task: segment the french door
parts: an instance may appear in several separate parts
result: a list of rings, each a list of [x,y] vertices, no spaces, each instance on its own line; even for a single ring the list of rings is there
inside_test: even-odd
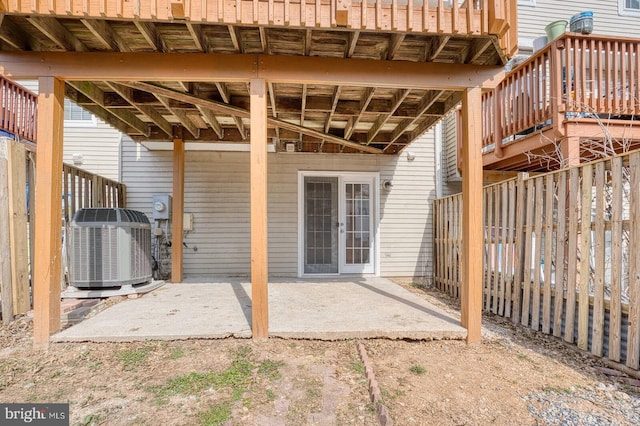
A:
[[[302,274],[366,274],[375,272],[374,215],[375,187],[376,178],[373,174],[363,175],[354,173],[329,175],[325,174],[314,175],[305,173],[302,177],[301,200],[301,254]]]

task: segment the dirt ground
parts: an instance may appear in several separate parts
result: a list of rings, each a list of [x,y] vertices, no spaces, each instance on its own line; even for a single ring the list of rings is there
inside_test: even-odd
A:
[[[329,342],[273,339],[260,342],[239,339],[174,341],[166,342],[52,344],[48,350],[33,350],[31,340],[31,321],[26,317],[0,328],[0,402],[70,402],[71,424],[140,425],[305,425],[376,425],[375,407],[370,401],[363,366],[354,341]],[[485,338],[482,343],[469,346],[460,341],[426,341],[363,340],[374,369],[385,402],[396,425],[533,424],[640,424],[640,393],[623,375],[612,379],[601,373],[603,364],[588,355],[576,352],[554,339],[512,325],[503,319],[485,315]],[[436,292],[406,286],[414,292],[447,309],[455,309],[455,303]]]

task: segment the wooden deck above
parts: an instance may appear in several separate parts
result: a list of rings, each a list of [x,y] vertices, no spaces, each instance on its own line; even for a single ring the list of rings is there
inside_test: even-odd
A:
[[[269,136],[275,141],[277,150],[285,150],[286,144],[295,143],[296,151],[315,152],[342,152],[397,153],[436,122],[460,101],[460,91],[442,79],[442,87],[417,87],[409,81],[403,86],[402,63],[425,64],[461,64],[458,74],[474,75],[479,67],[503,65],[516,49],[516,0],[447,1],[393,0],[358,2],[347,0],[283,0],[103,1],[91,0],[18,2],[0,0],[0,56],[15,51],[109,53],[212,54],[218,61],[251,54],[253,62],[268,57],[284,63],[293,56],[344,60],[363,75],[362,84],[345,84],[322,81],[271,80],[268,85],[269,107]],[[170,141],[176,127],[183,127],[186,141],[247,143],[249,131],[248,108],[249,97],[248,80],[243,78],[197,79],[185,71],[164,79],[66,79],[66,96],[108,123],[138,140]],[[368,61],[391,64],[387,71],[396,83],[386,87],[367,85],[365,75],[372,67]],[[90,56],[71,59],[83,67]],[[94,61],[120,60],[105,54]],[[154,62],[148,62],[149,76],[154,74]]]
[[[496,89],[483,95],[483,163],[484,169],[546,171],[593,160],[640,147],[640,44],[640,39],[623,39],[594,35],[587,36],[569,33],[551,43],[509,73]]]

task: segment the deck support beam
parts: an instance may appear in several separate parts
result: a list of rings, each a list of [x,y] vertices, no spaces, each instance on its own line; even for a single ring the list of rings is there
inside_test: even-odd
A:
[[[39,346],[48,344],[49,336],[60,329],[61,253],[62,200],[60,194],[62,182],[63,132],[64,102],[64,80],[52,77],[40,77],[39,84],[37,127],[38,141],[36,195],[36,205],[34,210],[38,212],[35,223],[34,274],[33,288],[34,298],[34,344]]]
[[[171,282],[178,283],[182,281],[183,271],[183,225],[184,203],[184,171],[185,163],[184,158],[185,154],[184,145],[181,128],[177,128],[174,134],[173,141],[173,187],[172,210],[172,234],[171,239],[172,243],[171,270]]]
[[[264,79],[251,79],[250,84],[250,121],[251,125],[250,146],[250,176],[251,268],[252,306],[252,338],[257,339],[268,338],[268,289],[267,198],[267,87]]]
[[[467,330],[467,343],[479,342],[481,338],[483,271],[483,256],[482,252],[483,234],[482,229],[483,225],[482,156],[482,121],[481,88],[477,87],[464,90],[462,97],[462,164],[463,216],[462,220],[463,242],[462,288],[461,295],[461,323]]]

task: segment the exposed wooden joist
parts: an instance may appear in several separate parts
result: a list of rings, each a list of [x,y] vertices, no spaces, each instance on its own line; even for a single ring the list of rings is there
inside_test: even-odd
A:
[[[471,47],[469,51],[469,57],[464,62],[468,64],[472,64],[476,62],[486,51],[489,47],[493,45],[493,41],[490,39],[487,40],[483,39],[479,39],[471,43]]]
[[[412,130],[409,139],[413,140],[421,135],[425,132],[437,121],[442,117],[436,116],[430,116],[432,117],[427,117],[418,124],[414,130]],[[450,110],[456,105],[460,102],[461,96],[459,93],[454,93],[446,100],[442,107],[438,108],[439,111],[445,112]],[[428,111],[437,106],[439,104],[436,103],[430,107],[429,107]]]
[[[195,137],[198,138],[199,136],[199,130],[188,117],[185,111],[171,108],[170,104],[170,100],[165,96],[155,94],[158,99],[169,112],[176,117],[176,118],[187,131]]]
[[[145,39],[151,48],[158,52],[163,52],[166,50],[164,47],[161,36],[158,32],[154,23],[136,20],[134,20],[135,26]]]
[[[231,42],[234,47],[234,50],[239,53],[242,53],[241,50],[240,34],[238,29],[233,25],[228,25],[228,30]]]
[[[192,38],[197,49],[202,52],[207,52],[207,47],[205,39],[203,36],[201,25],[191,23],[187,22],[186,26]]]
[[[262,49],[262,53],[269,53],[267,52],[268,44],[268,37],[267,33],[266,28],[262,26],[258,28],[261,45]]]
[[[310,29],[306,29],[305,32],[304,54],[306,56],[310,56],[311,52],[312,38],[312,30]]]
[[[276,95],[274,83],[268,82],[268,90],[270,98],[270,102],[272,110],[272,116],[277,119],[277,108]]]
[[[474,86],[490,89],[495,87],[503,79],[504,71],[501,66],[483,66],[467,64],[452,64],[433,62],[384,61],[377,60],[273,55],[262,55],[136,52],[126,53],[94,52],[37,52],[1,51],[0,57],[5,75],[11,78],[26,79],[41,76],[60,76],[67,80],[136,81],[192,81],[213,82],[218,81],[245,82],[257,76],[276,83],[283,83],[369,87],[461,90]]]
[[[215,82],[215,84],[222,99],[225,104],[229,104],[230,102],[230,97],[229,92],[225,83],[219,82]]]
[[[3,14],[0,14],[0,40],[8,44],[17,49],[22,50],[27,50],[27,39],[25,35],[22,30]]]
[[[79,82],[75,81],[66,83],[70,85],[96,103],[99,107],[103,108],[119,120],[135,129],[143,134],[148,135],[150,134],[149,125],[145,123],[129,111],[118,109],[108,109],[104,108],[104,92],[92,82]]]
[[[442,51],[448,42],[451,36],[443,36],[435,38],[432,42],[430,51],[428,51],[427,57],[428,61],[432,61],[437,58],[437,57]]]
[[[215,115],[212,111],[201,106],[195,106],[198,110],[211,127],[218,137],[221,141],[224,137],[224,130]]]
[[[87,47],[80,41],[55,18],[45,18],[36,16],[32,16],[27,18],[30,23],[48,38],[61,48],[71,52],[84,52],[88,51]]]
[[[397,53],[405,38],[405,34],[392,34],[391,37],[386,59],[389,60],[393,60]]]
[[[356,48],[360,33],[360,31],[354,31],[348,33],[348,39],[347,48],[345,52],[345,58],[351,58]]]
[[[130,104],[143,114],[170,137],[173,137],[173,127],[154,107],[147,105],[141,105],[136,103],[133,94],[133,90],[129,87],[118,84],[117,83],[107,82],[106,84]]]
[[[107,21],[90,19],[82,19],[81,21],[97,40],[101,42],[105,48],[115,51],[130,52],[131,50],[128,44],[122,40],[122,39],[111,27]]]
[[[362,96],[360,100],[360,107],[358,112],[355,116],[350,119],[344,132],[344,139],[350,139],[357,125],[361,119],[364,112],[367,108],[373,97],[375,92],[375,87],[367,87],[364,91]]]
[[[139,132],[135,130],[126,123],[117,118],[111,114],[106,109],[95,104],[87,104],[82,102],[88,99],[81,93],[74,88],[66,84],[65,96],[91,113],[106,123],[123,133],[128,135],[139,134]]]
[[[332,100],[332,105],[330,110],[325,121],[324,130],[326,134],[330,129],[333,115],[334,114],[341,95],[342,87],[337,85],[334,89]]]
[[[379,115],[373,125],[369,130],[367,134],[367,144],[371,143],[371,142],[382,128],[404,101],[411,91],[410,89],[404,89],[397,92],[394,96],[391,108],[389,113]]]
[[[241,117],[237,116],[232,117],[237,128],[243,140],[246,140],[249,136],[244,124],[244,123]]]
[[[215,112],[241,118],[248,118],[250,115],[247,110],[218,102],[200,98],[196,96],[153,84],[141,82],[124,82],[121,84],[134,88],[147,91],[151,93],[158,94],[195,105],[199,105],[209,109]],[[362,145],[332,135],[274,118],[268,118],[268,124],[301,133],[317,138],[326,140],[329,142],[334,143],[370,153],[382,153],[382,151],[376,148]]]
[[[396,141],[407,129],[409,127],[417,122],[421,117],[421,116],[427,112],[444,92],[445,91],[431,91],[424,97],[422,99],[416,111],[416,116],[412,119],[403,120],[396,128],[392,133],[391,139],[389,142],[390,144]]]

